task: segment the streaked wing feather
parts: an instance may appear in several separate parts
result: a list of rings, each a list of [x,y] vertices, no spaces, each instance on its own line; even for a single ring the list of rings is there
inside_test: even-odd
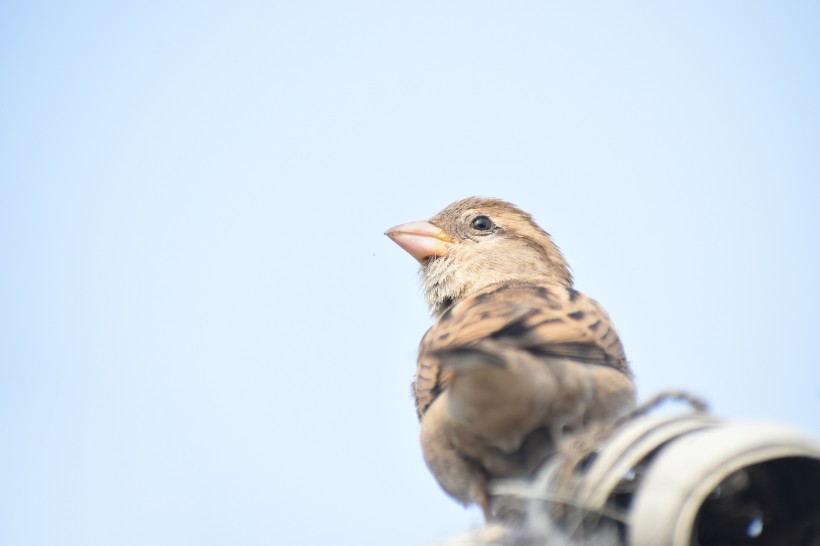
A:
[[[454,350],[475,345],[486,339],[492,339],[503,346],[527,351],[540,356],[573,358],[587,363],[611,366],[629,374],[625,353],[617,333],[608,315],[598,303],[581,293],[559,285],[541,284],[508,284],[488,287],[466,298],[443,313],[421,341],[415,383],[416,408],[420,418],[447,384],[438,355]]]

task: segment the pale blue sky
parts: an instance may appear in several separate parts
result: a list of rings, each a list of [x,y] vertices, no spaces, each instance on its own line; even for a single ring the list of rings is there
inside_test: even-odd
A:
[[[498,196],[526,208],[555,237],[573,267],[578,287],[602,302],[618,325],[644,398],[664,387],[681,387],[707,397],[719,416],[783,421],[820,435],[820,368],[817,349],[820,288],[820,5],[814,2],[540,2],[2,2],[0,9],[0,545],[422,545],[480,524],[478,511],[464,511],[441,493],[421,461],[409,388],[418,341],[430,323],[418,287],[415,262],[381,234],[392,225],[430,216],[455,199],[473,195]]]

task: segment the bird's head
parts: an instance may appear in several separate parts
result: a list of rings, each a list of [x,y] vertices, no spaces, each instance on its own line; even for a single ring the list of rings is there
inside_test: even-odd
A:
[[[497,199],[471,197],[453,203],[427,221],[412,222],[394,227],[386,232],[389,237],[421,263],[421,271],[426,299],[432,313],[439,314],[464,297],[487,286],[498,283],[546,282],[571,287],[572,279],[567,264],[558,248],[547,233],[536,224],[530,215],[511,204]]]

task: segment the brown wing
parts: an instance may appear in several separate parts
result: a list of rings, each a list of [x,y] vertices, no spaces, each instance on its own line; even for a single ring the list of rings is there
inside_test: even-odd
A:
[[[558,285],[544,284],[507,284],[488,287],[466,298],[443,313],[425,335],[420,345],[414,392],[419,419],[448,383],[447,372],[442,372],[438,355],[451,351],[467,349],[489,338],[496,343],[546,357],[567,357],[588,363],[613,367],[629,375],[629,369],[621,342],[608,315],[599,304],[576,290]]]

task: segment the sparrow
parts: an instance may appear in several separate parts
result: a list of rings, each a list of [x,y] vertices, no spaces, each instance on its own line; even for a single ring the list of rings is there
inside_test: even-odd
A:
[[[471,197],[451,204],[427,221],[410,222],[390,229],[385,234],[419,262],[425,298],[435,321],[421,341],[412,389],[420,425],[421,448],[425,462],[444,491],[464,505],[478,504],[488,522],[492,519],[490,485],[495,479],[527,477],[555,452],[562,437],[591,423],[617,419],[635,406],[635,387],[622,344],[608,314],[596,301],[575,290],[567,262],[551,238],[527,213],[507,202],[496,199]]]

